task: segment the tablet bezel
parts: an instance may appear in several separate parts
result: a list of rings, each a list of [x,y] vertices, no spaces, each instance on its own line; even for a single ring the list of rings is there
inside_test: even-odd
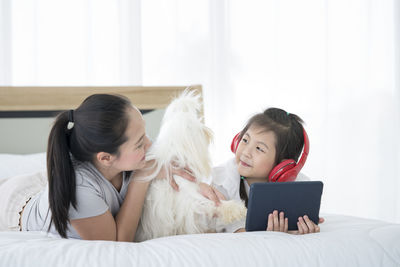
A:
[[[320,181],[299,181],[295,182],[255,183],[250,185],[248,208],[246,219],[246,231],[266,231],[268,220],[268,214],[276,210],[285,212],[285,217],[289,219],[288,226],[288,230],[297,230],[297,225],[298,217],[306,215],[316,224],[318,224],[320,207],[323,188],[323,183]]]

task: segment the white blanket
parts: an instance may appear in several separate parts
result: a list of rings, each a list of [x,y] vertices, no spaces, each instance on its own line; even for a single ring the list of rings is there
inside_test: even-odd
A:
[[[286,266],[400,266],[400,224],[391,224],[379,221],[336,215],[325,215],[326,222],[322,224],[320,233],[299,236],[276,232],[254,232],[235,234],[224,233],[175,236],[151,240],[141,243],[70,240],[56,238],[41,232],[0,232],[0,266],[8,267],[15,266],[153,266]]]

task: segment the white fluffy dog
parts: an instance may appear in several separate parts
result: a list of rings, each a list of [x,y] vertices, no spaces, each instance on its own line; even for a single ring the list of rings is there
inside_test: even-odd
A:
[[[167,170],[173,165],[179,168],[189,168],[198,182],[192,182],[174,174],[174,178],[179,187],[179,192],[175,191],[170,184],[171,177],[158,178],[153,180],[148,190],[138,228],[135,237],[135,241],[142,241],[159,237],[174,235],[216,232],[217,228],[244,218],[247,213],[243,203],[231,200],[222,202],[219,206],[199,193],[199,182],[211,175],[211,162],[208,148],[212,138],[212,133],[202,122],[200,115],[201,106],[200,96],[191,91],[186,91],[167,107],[161,126],[159,134],[146,156],[147,161],[155,158],[154,173],[146,179],[153,179],[164,166]]]

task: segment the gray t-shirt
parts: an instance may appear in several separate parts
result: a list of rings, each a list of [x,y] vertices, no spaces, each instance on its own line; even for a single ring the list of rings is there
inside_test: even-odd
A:
[[[98,216],[109,210],[115,218],[119,210],[125,197],[131,177],[127,177],[127,173],[124,172],[122,186],[120,192],[96,169],[94,165],[88,162],[76,162],[75,160],[74,165],[76,177],[76,190],[77,210],[71,206],[69,210],[69,220]],[[48,190],[48,186],[47,188],[35,196],[29,201],[24,210],[22,218],[22,231],[47,231],[51,220],[51,213],[49,209]],[[68,223],[67,237],[81,239],[79,235],[72,226]],[[58,235],[53,223],[49,232]]]

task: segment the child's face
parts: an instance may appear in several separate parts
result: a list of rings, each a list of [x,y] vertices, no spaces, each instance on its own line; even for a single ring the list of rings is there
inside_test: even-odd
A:
[[[121,171],[127,171],[140,169],[144,167],[146,162],[145,159],[145,155],[151,143],[145,133],[145,123],[141,114],[137,109],[129,109],[129,116],[130,120],[125,134],[129,139],[119,147],[120,156],[115,160],[114,165],[115,168]]]
[[[275,134],[271,131],[266,131],[261,127],[254,125],[249,128],[240,142],[235,155],[235,159],[238,167],[239,174],[247,178],[251,178],[262,179],[268,182],[268,176],[275,164],[276,150],[276,139]]]

